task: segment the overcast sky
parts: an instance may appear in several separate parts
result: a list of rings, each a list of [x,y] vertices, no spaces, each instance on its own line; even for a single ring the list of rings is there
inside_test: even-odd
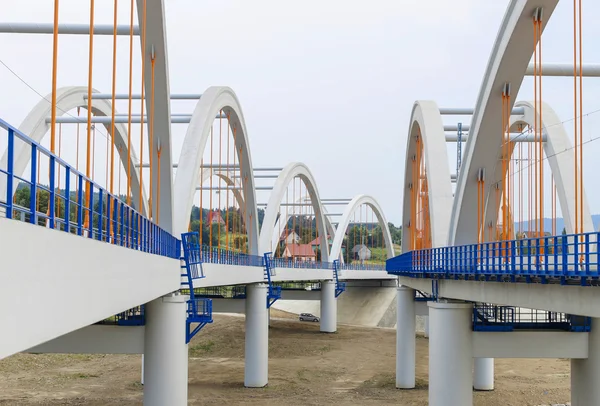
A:
[[[291,161],[304,161],[314,172],[322,198],[351,197],[360,193],[370,194],[380,201],[390,222],[400,223],[406,137],[412,105],[417,99],[434,99],[443,107],[473,107],[494,40],[508,0],[420,0],[306,0],[301,2],[256,0],[224,0],[218,1],[166,0],[171,92],[200,93],[213,84],[233,87],[241,102],[248,128],[253,166],[282,166]],[[0,39],[0,59],[32,87],[45,96],[51,89],[51,36],[1,34]],[[17,125],[41,98],[0,64],[0,117]],[[87,38],[61,35],[58,86],[87,85]],[[572,60],[571,2],[562,1],[544,37],[544,62],[568,62]],[[21,0],[3,8],[2,21],[52,22],[52,2],[48,0]],[[544,83],[544,99],[554,106],[562,119],[573,118],[572,79],[547,79]],[[110,88],[111,37],[96,39],[94,87],[106,93]],[[61,22],[87,23],[89,16],[88,2],[80,0],[61,0]],[[119,92],[127,92],[128,39],[119,38]],[[584,112],[600,110],[599,85],[589,78],[586,82]],[[112,23],[112,1],[96,1],[97,23]],[[588,197],[600,203],[600,193],[590,187],[597,164],[591,159],[585,160]],[[597,114],[586,117],[585,139],[599,135],[600,120]],[[174,162],[178,161],[185,125],[174,124]],[[172,113],[188,113],[193,110],[194,102],[172,102]],[[600,27],[589,22],[584,27],[584,38],[598,38]],[[598,62],[598,47],[586,46],[583,61]],[[121,0],[119,18],[122,24],[128,23],[129,1]],[[532,80],[526,78],[519,99],[532,99]],[[600,5],[586,1],[586,15],[598,15]],[[593,142],[586,147],[586,156],[596,157],[600,148]],[[445,117],[445,123],[469,122],[470,117]],[[592,204],[592,212],[600,212],[600,205]],[[452,154],[450,161],[454,173],[455,158]],[[139,73],[139,49],[136,64]]]

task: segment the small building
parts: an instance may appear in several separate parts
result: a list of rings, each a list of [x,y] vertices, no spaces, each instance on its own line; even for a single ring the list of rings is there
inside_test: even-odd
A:
[[[362,244],[358,244],[353,247],[352,251],[352,257],[354,260],[358,260],[362,261],[371,259],[372,252],[371,251],[366,245]]]
[[[321,242],[321,236],[319,236],[313,240],[309,243],[314,251],[316,252],[316,248],[320,248]],[[329,234],[327,237],[328,247],[331,248],[333,241],[333,240]]]
[[[293,230],[284,230],[281,235],[279,241],[281,243],[286,244],[284,245],[293,244],[299,244],[300,240],[300,236]]]
[[[310,244],[287,244],[282,257],[289,259],[300,262],[316,262],[316,255],[312,248]]]
[[[218,224],[225,225],[225,222],[222,217],[220,211],[216,210],[209,212],[207,218],[207,222],[212,225],[213,224]]]

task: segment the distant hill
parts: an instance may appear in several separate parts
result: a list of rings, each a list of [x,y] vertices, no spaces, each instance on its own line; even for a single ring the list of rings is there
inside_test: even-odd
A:
[[[564,222],[563,218],[556,218],[556,229],[558,234],[561,234],[564,227]],[[544,218],[544,230],[551,232],[552,230],[552,219]],[[598,225],[600,222],[600,214],[592,215],[592,218],[595,230],[598,230]],[[522,224],[523,226],[523,231],[530,231],[529,226],[527,221],[521,223],[517,222],[515,224],[515,229],[519,230],[519,225]],[[535,227],[535,223],[532,222],[531,228]]]

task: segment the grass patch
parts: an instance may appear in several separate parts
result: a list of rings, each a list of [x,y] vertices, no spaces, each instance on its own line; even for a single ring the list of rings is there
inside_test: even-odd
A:
[[[190,353],[193,357],[194,356],[204,355],[212,352],[215,344],[212,340],[209,340],[209,341],[201,343],[195,345],[190,348]]]
[[[91,374],[79,373],[75,373],[73,374],[65,375],[65,378],[70,379],[83,379],[98,378],[99,376],[100,375]]]
[[[332,347],[330,344],[328,344],[326,345],[321,347],[316,350],[322,354],[331,351]]]

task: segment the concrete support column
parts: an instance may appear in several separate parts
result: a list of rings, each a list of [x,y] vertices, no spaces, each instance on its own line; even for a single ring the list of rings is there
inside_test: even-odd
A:
[[[490,391],[494,389],[494,358],[474,358],[473,369],[473,389],[481,391]]]
[[[337,331],[337,300],[335,296],[335,281],[321,281],[321,291],[320,314],[320,331],[323,332],[332,333]]]
[[[188,382],[188,349],[185,332],[187,296],[175,294],[159,298],[146,304],[145,310],[146,318],[144,341],[144,386],[143,391],[144,399],[143,403],[147,406],[161,406],[165,405],[182,406],[187,405]]]
[[[268,327],[267,296],[267,285],[261,283],[246,286],[245,315],[245,364],[244,385],[247,387],[263,387],[267,385],[268,381]]]
[[[414,290],[407,287],[397,287],[397,315],[396,338],[396,387],[402,389],[410,389],[415,388],[415,376],[416,324],[414,294]]]
[[[472,406],[473,402],[472,389],[472,332],[471,326],[472,318],[472,305],[460,302],[428,302],[431,327],[429,343],[429,406]]]
[[[600,405],[600,318],[592,318],[592,329],[589,334],[588,349],[588,359],[571,359],[571,405],[574,406]]]
[[[423,316],[424,326],[424,337],[427,338],[428,338],[430,334],[429,331],[429,316]]]

